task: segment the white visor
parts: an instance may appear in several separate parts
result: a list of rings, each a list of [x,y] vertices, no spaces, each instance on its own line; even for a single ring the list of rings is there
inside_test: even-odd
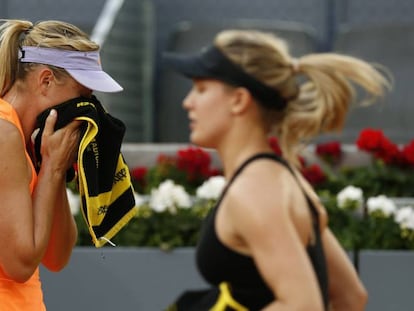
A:
[[[33,46],[23,46],[20,50],[19,61],[26,63],[38,63],[63,68],[78,82],[89,89],[101,92],[118,92],[124,90],[110,75],[103,71],[100,61],[99,52],[97,51],[89,51],[85,52]]]

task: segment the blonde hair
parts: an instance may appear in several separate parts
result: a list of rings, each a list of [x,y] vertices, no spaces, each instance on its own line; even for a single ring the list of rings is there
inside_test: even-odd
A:
[[[359,86],[368,96],[364,103],[373,103],[375,98],[383,96],[386,89],[390,88],[391,83],[381,72],[372,65],[354,57],[332,53],[309,54],[296,59],[291,56],[286,42],[272,34],[249,30],[226,30],[221,32],[216,36],[214,44],[233,62],[241,66],[243,70],[265,84],[277,90],[282,97],[288,102],[287,106],[283,111],[261,107],[267,130],[275,129],[284,155],[291,162],[296,163],[297,148],[301,142],[309,140],[319,134],[340,131],[344,125],[347,113],[355,98],[355,86]]]
[[[19,53],[20,46],[36,46],[83,51],[94,51],[99,49],[99,45],[90,40],[87,34],[75,26],[65,22],[52,20],[39,22],[35,24],[29,21],[23,20],[0,20],[3,23],[0,27],[0,65],[0,97],[5,95],[17,79],[23,79],[28,71],[32,68],[33,64],[29,63],[21,63],[18,61]],[[57,76],[68,75],[65,69],[49,66]]]

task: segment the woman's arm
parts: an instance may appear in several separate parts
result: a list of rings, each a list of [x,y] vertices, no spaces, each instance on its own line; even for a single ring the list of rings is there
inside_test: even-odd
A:
[[[234,229],[241,245],[240,250],[253,257],[261,275],[277,299],[265,308],[266,311],[288,311],[310,310],[314,311],[323,310],[322,296],[318,284],[317,279],[306,251],[304,233],[297,230],[297,221],[292,219],[292,204],[302,204],[304,213],[299,217],[304,221],[302,227],[307,227],[307,233],[311,231],[311,217],[304,198],[293,177],[285,168],[271,162],[257,161],[257,163],[252,163],[234,183],[230,189],[223,204],[230,213],[223,218],[230,220],[230,230]],[[217,217],[217,228],[224,228],[219,224],[221,208]],[[281,167],[275,170],[275,166]]]
[[[41,262],[51,271],[59,271],[65,267],[69,260],[74,246],[76,244],[77,236],[77,229],[76,224],[72,215],[70,209],[67,197],[66,182],[63,182],[59,190],[59,192],[55,206],[54,216],[50,238],[46,252]]]
[[[50,271],[58,271],[64,268],[70,258],[72,251],[77,239],[77,229],[76,224],[70,210],[67,196],[66,185],[66,177],[57,186],[56,193],[56,197],[54,205],[54,214],[49,242],[44,256],[41,261]],[[62,137],[65,141],[67,149],[64,160],[64,176],[66,176],[67,168],[75,162],[79,143],[79,134],[78,129],[80,122],[75,121],[60,130]],[[47,153],[57,147],[55,137],[52,136],[53,132],[49,131],[42,138],[42,143],[43,153]],[[62,141],[60,145],[65,144]]]
[[[330,230],[327,227],[323,232],[322,237],[326,258],[328,268],[329,288],[329,294],[332,311],[355,311],[364,310],[366,305],[368,296],[366,291],[347,255],[338,242]]]
[[[4,272],[12,279],[19,282],[24,282],[32,275],[44,256],[49,243],[55,211],[55,206],[61,186],[64,182],[66,171],[73,155],[69,152],[77,144],[78,136],[75,125],[55,132],[53,130],[57,114],[53,114],[47,119],[42,141],[42,166],[39,173],[36,187],[32,195],[29,186],[32,172],[25,154],[25,148],[20,133],[16,127],[7,121],[0,120],[2,153],[0,153],[0,196],[2,200],[0,207],[0,246],[2,250],[0,254],[0,264]]]

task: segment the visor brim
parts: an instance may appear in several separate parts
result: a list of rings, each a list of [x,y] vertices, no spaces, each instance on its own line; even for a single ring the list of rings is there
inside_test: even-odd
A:
[[[167,66],[171,67],[175,71],[189,78],[218,78],[205,68],[199,55],[187,55],[172,53],[164,53],[163,59]]]
[[[105,92],[110,93],[119,92],[123,90],[122,86],[104,71],[96,71],[82,70],[66,69],[69,74],[78,82],[84,86],[92,90],[101,92]]]

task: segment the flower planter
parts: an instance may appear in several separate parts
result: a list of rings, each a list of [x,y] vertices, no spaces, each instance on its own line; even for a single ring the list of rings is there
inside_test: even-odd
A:
[[[414,251],[409,251],[391,250],[387,251],[377,250],[367,250],[359,252],[359,268],[360,276],[368,291],[369,295],[368,303],[366,311],[409,311],[414,309],[413,302],[413,288],[412,284],[414,279]]]
[[[98,310],[102,311],[125,310],[160,311],[171,302],[184,290],[202,288],[207,286],[196,270],[194,262],[194,248],[179,248],[167,253],[155,248],[144,248],[122,247],[97,249],[92,247],[76,247],[69,264],[61,273],[52,273],[42,268],[41,275],[43,285],[45,302],[48,310],[70,311],[77,310]],[[412,281],[414,277],[414,251],[393,251],[365,250],[359,252],[359,274],[369,293],[369,301],[366,311],[412,311]],[[347,252],[351,259],[353,253]]]
[[[91,247],[78,247],[74,249],[70,263],[61,273],[52,273],[42,268],[40,273],[43,284],[45,305],[49,310],[70,311],[77,310],[122,311],[127,310],[160,311],[175,299],[183,290],[193,288],[201,288],[207,286],[197,273],[194,262],[194,248],[179,248],[167,253],[154,248],[125,248],[119,247],[113,248],[107,247],[98,249]]]
[[[190,143],[123,143],[121,150],[128,164],[132,168],[138,166],[152,166],[156,164],[157,157],[161,154],[171,155],[175,155],[178,150],[185,148],[191,145]],[[343,166],[360,166],[369,164],[371,160],[371,156],[358,150],[354,145],[348,144],[343,144],[342,148],[343,150],[343,156],[341,164]],[[309,162],[318,162],[320,161],[315,154],[315,145],[310,145],[303,151],[303,155]],[[221,167],[221,163],[215,150],[205,149],[211,156],[213,166]]]

